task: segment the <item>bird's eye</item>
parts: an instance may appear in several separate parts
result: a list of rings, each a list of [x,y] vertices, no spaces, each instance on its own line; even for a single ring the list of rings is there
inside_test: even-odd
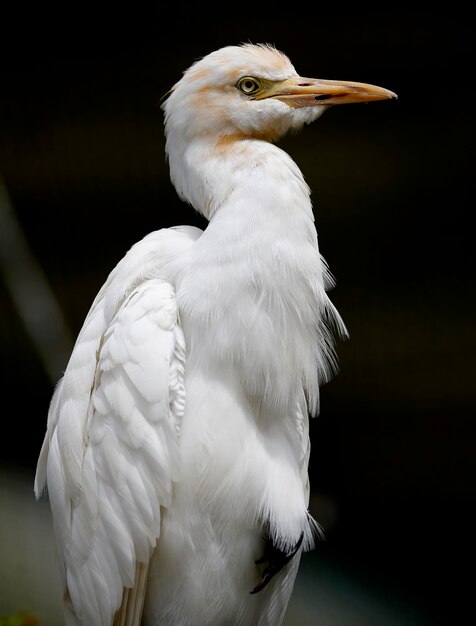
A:
[[[240,79],[237,84],[237,88],[245,94],[248,95],[253,95],[261,89],[261,86],[258,80],[252,77],[247,76]]]

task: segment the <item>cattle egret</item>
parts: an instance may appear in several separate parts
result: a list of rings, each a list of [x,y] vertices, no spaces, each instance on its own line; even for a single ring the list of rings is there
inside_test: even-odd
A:
[[[294,161],[272,142],[319,117],[330,105],[396,98],[393,92],[369,84],[301,78],[287,57],[272,46],[248,44],[221,48],[193,64],[171,90],[164,103],[166,146],[171,179],[180,197],[209,220],[206,230],[185,226],[155,231],[133,246],[110,274],[89,311],[64,374],[53,395],[35,482],[36,496],[48,487],[68,626],[150,625],[155,626],[281,625],[303,551],[311,548],[317,525],[308,512],[309,491],[308,470],[309,449],[308,416],[318,411],[319,387],[334,371],[333,335],[346,329],[325,291],[333,282],[319,251],[308,186]]]

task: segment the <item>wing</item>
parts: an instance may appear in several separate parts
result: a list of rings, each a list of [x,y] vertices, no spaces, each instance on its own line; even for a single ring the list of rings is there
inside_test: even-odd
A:
[[[147,565],[160,533],[161,509],[170,505],[173,485],[179,474],[178,435],[185,402],[183,380],[185,361],[185,344],[178,317],[172,282],[164,279],[176,259],[170,249],[179,247],[182,253],[199,234],[198,228],[157,238],[147,238],[134,247],[111,275],[95,301],[77,341],[65,374],[52,399],[48,421],[48,430],[39,461],[35,486],[38,495],[46,479],[52,509],[55,535],[64,587],[65,615],[68,623],[101,626],[111,625],[115,615],[117,624],[139,624],[146,585]],[[157,246],[161,249],[162,266],[157,268]]]

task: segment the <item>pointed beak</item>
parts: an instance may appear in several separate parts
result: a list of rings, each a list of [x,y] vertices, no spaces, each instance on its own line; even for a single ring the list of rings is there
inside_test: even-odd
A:
[[[355,82],[314,79],[295,76],[285,80],[274,82],[254,99],[274,98],[281,101],[294,108],[322,105],[328,105],[365,102],[398,98],[395,93],[384,88],[369,84]]]

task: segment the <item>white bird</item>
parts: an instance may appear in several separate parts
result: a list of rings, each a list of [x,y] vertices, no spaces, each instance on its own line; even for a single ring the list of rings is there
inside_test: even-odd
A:
[[[300,77],[287,57],[272,46],[248,44],[221,48],[193,64],[173,87],[164,103],[166,144],[171,179],[179,195],[210,221],[205,230],[185,226],[155,231],[136,243],[112,272],[91,306],[62,379],[53,394],[35,481],[36,496],[48,487],[68,626],[150,625],[172,626],[281,625],[292,590],[302,550],[312,547],[315,525],[309,513],[308,461],[309,457],[308,415],[318,411],[319,386],[334,370],[333,332],[345,333],[344,325],[324,291],[333,283],[319,250],[308,186],[293,159],[271,142],[319,117],[330,105],[394,98],[394,92],[362,83],[319,80]]]

